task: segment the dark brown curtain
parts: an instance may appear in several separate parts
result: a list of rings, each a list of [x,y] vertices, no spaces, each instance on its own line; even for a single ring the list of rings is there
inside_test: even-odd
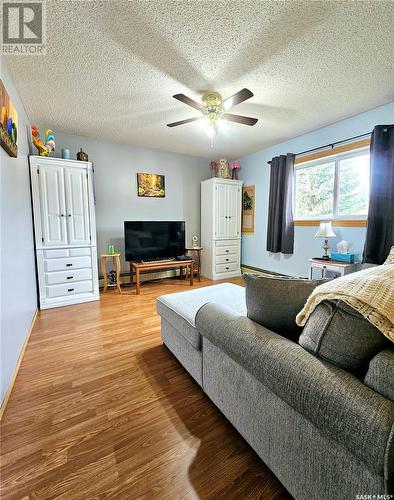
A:
[[[272,159],[270,169],[270,183],[267,240],[267,251],[276,253],[280,252],[284,254],[292,254],[294,246],[293,196],[294,166],[295,154],[288,153],[287,155],[281,155]]]
[[[394,245],[394,125],[380,125],[374,127],[371,138],[370,151],[370,191],[367,232],[364,249],[363,262],[378,264],[382,264],[386,259],[392,245]]]

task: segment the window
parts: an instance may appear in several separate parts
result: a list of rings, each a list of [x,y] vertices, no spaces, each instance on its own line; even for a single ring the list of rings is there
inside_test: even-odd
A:
[[[369,187],[369,151],[365,149],[360,151],[341,154],[313,161],[297,164],[295,172],[295,219],[319,219],[323,218],[350,219],[365,219],[368,209]]]

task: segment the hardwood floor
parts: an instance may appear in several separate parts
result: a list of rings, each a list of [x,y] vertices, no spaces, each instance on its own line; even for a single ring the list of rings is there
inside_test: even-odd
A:
[[[101,301],[39,312],[18,376],[2,421],[2,452],[1,498],[6,499],[158,499],[162,500],[193,499],[286,499],[290,498],[280,483],[166,348],[161,344],[159,318],[155,311],[155,298],[161,294],[190,289],[188,282],[177,280],[163,280],[142,285],[141,295],[137,296],[125,287],[121,296],[114,290],[101,295]],[[211,281],[203,279],[197,286],[212,285]]]

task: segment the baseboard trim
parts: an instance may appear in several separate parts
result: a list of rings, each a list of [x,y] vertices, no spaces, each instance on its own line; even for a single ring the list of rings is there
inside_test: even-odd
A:
[[[283,276],[283,273],[279,273],[272,271],[260,268],[254,267],[255,266],[246,265],[242,264],[241,267],[242,272],[246,272],[251,271],[259,273],[269,274],[277,276]]]
[[[34,326],[37,316],[38,312],[38,308],[36,308],[35,312],[32,319],[30,327],[27,334],[20,353],[18,359],[16,366],[14,370],[13,376],[10,382],[1,405],[0,412],[0,421],[1,421],[7,405],[10,396],[17,376],[19,371],[20,366],[22,362],[24,354]]]

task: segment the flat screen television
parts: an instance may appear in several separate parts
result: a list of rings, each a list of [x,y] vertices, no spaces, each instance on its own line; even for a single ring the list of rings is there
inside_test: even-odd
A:
[[[161,259],[184,255],[185,251],[185,221],[124,221],[125,243],[125,251],[126,261],[135,261]]]

